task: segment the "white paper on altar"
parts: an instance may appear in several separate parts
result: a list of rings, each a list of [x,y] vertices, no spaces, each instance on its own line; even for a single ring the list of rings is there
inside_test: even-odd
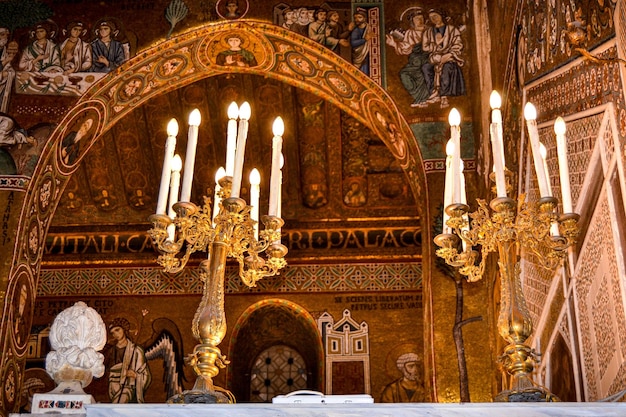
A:
[[[367,394],[337,395],[326,395],[318,391],[302,390],[298,390],[285,395],[279,395],[272,398],[272,403],[277,404],[339,404],[374,403],[373,397]]]

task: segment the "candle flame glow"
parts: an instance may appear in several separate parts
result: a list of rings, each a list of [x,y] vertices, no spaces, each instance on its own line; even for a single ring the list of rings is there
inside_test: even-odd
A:
[[[195,109],[190,113],[189,118],[189,125],[194,126],[199,126],[201,121],[201,114],[199,110]]]
[[[244,102],[239,109],[239,118],[242,120],[249,120],[251,115],[251,108],[248,102]]]
[[[499,109],[501,106],[502,101],[500,96],[498,92],[494,90],[491,94],[490,97],[490,107],[493,109]]]
[[[231,120],[236,120],[239,114],[239,108],[236,102],[232,102],[229,106],[227,112],[228,118]]]
[[[527,102],[524,108],[524,116],[527,121],[530,120],[536,120],[537,116],[537,111],[535,107],[532,103],[528,102]]]
[[[554,127],[555,134],[560,135],[564,135],[566,132],[566,125],[564,120],[562,117],[558,117],[555,122]]]
[[[449,122],[450,126],[459,126],[461,121],[461,116],[459,112],[456,108],[452,108],[449,114]]]
[[[449,140],[448,141],[446,147],[446,155],[449,156],[453,156],[455,151],[455,145],[453,140],[451,139]]]
[[[216,172],[215,177],[215,181],[217,184],[219,180],[223,178],[226,174],[224,167],[220,167]]]
[[[281,117],[280,116],[275,119],[275,120],[273,124],[273,128],[272,128],[274,136],[282,136],[284,133],[284,123]]]
[[[250,173],[249,180],[251,185],[260,185],[261,179],[258,169],[254,168],[255,169],[252,169]]]
[[[172,118],[169,122],[167,126],[167,132],[168,136],[174,137],[177,136],[179,128],[178,123],[176,119]]]
[[[172,158],[171,165],[171,170],[174,171],[181,171],[182,167],[182,161],[181,157],[177,154]]]

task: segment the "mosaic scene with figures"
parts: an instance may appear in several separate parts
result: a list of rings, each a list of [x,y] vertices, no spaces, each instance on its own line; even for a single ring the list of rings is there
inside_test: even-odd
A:
[[[626,199],[626,93],[626,4],[616,0],[423,1],[107,0],[0,0],[0,301],[0,415],[55,412],[100,413],[90,405],[145,404],[272,403],[346,399],[367,404],[400,403],[411,416],[424,404],[506,402],[623,402],[626,397]]]

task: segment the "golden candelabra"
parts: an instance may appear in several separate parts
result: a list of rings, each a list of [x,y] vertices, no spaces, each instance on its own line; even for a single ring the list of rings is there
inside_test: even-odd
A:
[[[532,321],[526,305],[520,278],[520,248],[531,254],[545,267],[551,269],[555,268],[567,254],[568,247],[574,244],[579,232],[578,225],[579,216],[575,213],[557,214],[557,199],[553,197],[544,197],[535,202],[526,202],[523,194],[518,201],[507,197],[497,197],[488,204],[483,200],[478,200],[478,209],[473,213],[469,213],[469,205],[456,203],[448,205],[445,210],[449,218],[444,226],[449,227],[449,233],[441,233],[433,239],[439,247],[435,253],[455,268],[471,282],[479,280],[484,276],[487,254],[498,251],[501,282],[500,308],[497,326],[500,336],[508,343],[500,360],[510,377],[509,388],[502,391],[495,397],[495,401],[559,401],[545,387],[539,386],[532,381],[531,374],[538,360],[537,353],[524,343],[532,335]],[[558,225],[559,235],[554,234],[554,224]],[[476,251],[474,247],[480,247],[480,254]]]
[[[224,309],[224,281],[227,258],[232,256],[238,263],[240,277],[247,286],[254,287],[259,279],[275,275],[286,265],[285,256],[288,249],[280,243],[280,229],[284,222],[278,216],[262,216],[265,229],[259,232],[259,239],[255,237],[255,222],[250,215],[251,208],[243,199],[230,197],[232,177],[223,177],[219,182],[221,187],[218,195],[221,199],[218,213],[213,220],[210,199],[205,196],[202,208],[190,202],[177,202],[173,207],[176,214],[173,220],[165,214],[156,214],[149,217],[154,226],[148,232],[160,254],[157,261],[166,272],[177,273],[183,269],[194,252],[203,251],[208,252],[208,259],[201,262],[200,278],[204,281],[202,298],[192,322],[192,333],[199,342],[187,359],[197,376],[193,389],[168,399],[172,403],[231,403],[235,401],[234,396],[228,390],[213,385],[213,379],[229,362],[218,347],[226,334],[226,321]],[[167,229],[173,225],[177,229],[172,240]]]

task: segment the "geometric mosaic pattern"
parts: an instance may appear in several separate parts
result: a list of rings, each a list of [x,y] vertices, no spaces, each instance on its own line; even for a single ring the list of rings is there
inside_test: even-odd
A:
[[[445,159],[432,159],[430,160],[424,160],[423,164],[425,173],[445,172],[446,168]],[[476,168],[476,159],[463,158],[464,167],[464,171],[474,171]]]
[[[607,365],[611,360],[615,347],[618,346],[616,342],[616,336],[612,325],[614,321],[611,316],[611,312],[605,307],[611,305],[611,282],[606,272],[601,275],[595,277],[597,282],[598,290],[592,297],[588,295],[587,296],[592,303],[591,307],[591,316],[593,324],[593,339],[597,340],[603,340],[601,344],[596,345],[596,349],[600,366],[598,368],[600,380],[604,378],[607,370]]]
[[[616,4],[615,15],[615,26],[616,42],[618,51],[618,55],[621,59],[626,58],[626,8],[623,2],[619,2]],[[626,86],[626,72],[622,71],[621,76],[622,84]],[[626,95],[626,91],[623,91],[624,95]]]
[[[605,127],[602,144],[603,157],[605,161],[611,161],[612,157],[615,152],[615,140],[620,138],[614,138],[614,131],[611,125],[607,119]],[[613,115],[613,110],[605,112],[605,118],[609,117]]]
[[[25,191],[30,183],[30,178],[25,176],[19,176],[4,176],[0,177],[0,190],[21,191]]]
[[[584,384],[586,388],[586,401],[594,401],[614,393],[609,390],[624,388],[614,384],[618,370],[615,365],[624,362],[621,358],[625,357],[626,349],[626,320],[619,273],[617,265],[616,250],[612,228],[606,226],[607,220],[615,220],[611,215],[610,204],[606,193],[602,193],[587,232],[584,246],[580,254],[575,274],[575,292],[578,308],[579,330],[581,341]]]
[[[550,78],[527,89],[527,100],[533,103],[538,111],[539,122],[547,120],[552,120],[559,116],[569,115],[586,111],[611,102],[616,104],[618,108],[623,108],[623,97],[621,88],[620,63],[613,62],[599,66],[583,64],[577,65],[559,72]],[[610,47],[598,55],[602,58],[616,57],[616,47]]]
[[[289,265],[277,276],[260,280],[255,288],[248,288],[237,275],[238,269],[233,265],[226,268],[225,292],[230,294],[248,292],[298,292],[399,291],[422,289],[422,270],[421,263],[370,263],[360,264]],[[57,269],[41,270],[36,296],[74,296],[135,295],[202,294],[202,283],[199,277],[199,268],[190,266],[178,274],[168,274],[158,267],[130,268],[98,268],[74,270],[70,269]]]

